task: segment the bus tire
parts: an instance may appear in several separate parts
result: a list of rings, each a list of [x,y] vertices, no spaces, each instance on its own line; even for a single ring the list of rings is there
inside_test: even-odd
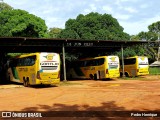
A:
[[[6,79],[5,77],[7,83],[9,83],[7,84],[11,83],[10,75],[6,75]]]
[[[129,75],[126,71],[125,73],[125,77],[129,77]]]
[[[26,83],[26,87],[29,87],[30,86],[29,82],[29,78],[27,76]]]
[[[28,87],[29,85],[29,79],[27,78],[26,80],[25,77],[23,77],[23,83],[24,87]]]
[[[23,86],[26,87],[26,81],[24,77],[23,78]]]
[[[89,76],[92,81],[94,78],[94,77],[91,73],[90,76]]]
[[[97,80],[97,76],[98,75],[94,74],[94,80]]]
[[[123,73],[121,71],[120,73],[120,77],[123,77]]]

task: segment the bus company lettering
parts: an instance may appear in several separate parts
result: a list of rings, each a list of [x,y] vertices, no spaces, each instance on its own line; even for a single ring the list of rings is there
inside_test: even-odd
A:
[[[27,72],[28,72],[28,68],[19,68],[18,70],[22,72],[22,71]]]
[[[111,62],[107,64],[111,65],[118,65],[120,63],[116,62]]]
[[[43,66],[50,66],[59,65],[59,63],[51,62],[41,62],[40,65]]]

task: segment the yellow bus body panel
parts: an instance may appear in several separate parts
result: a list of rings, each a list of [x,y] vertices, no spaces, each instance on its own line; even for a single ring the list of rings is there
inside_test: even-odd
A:
[[[22,56],[18,57],[18,59],[21,58],[25,58],[30,56],[34,56],[34,55],[36,56],[36,60],[34,65],[30,66],[17,66],[13,68],[9,68],[8,70],[10,75],[10,80],[16,82],[23,83],[24,78],[27,79],[25,78],[29,79],[29,83],[30,85],[45,84],[56,84],[60,83],[60,76],[59,78],[60,70],[60,65],[59,65],[57,69],[59,69],[55,72],[40,72],[39,74],[41,79],[38,79],[37,76],[37,72],[39,71],[40,65],[40,53],[29,53],[31,54],[21,55]],[[59,54],[58,53],[57,56],[58,54],[58,60],[60,64],[60,59]],[[13,71],[17,73],[12,73],[10,72],[14,70],[10,70],[13,69],[15,70]],[[15,77],[16,75],[16,79]]]

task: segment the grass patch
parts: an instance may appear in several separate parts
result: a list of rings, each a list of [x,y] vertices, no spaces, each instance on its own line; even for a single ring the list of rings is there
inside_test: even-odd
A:
[[[146,78],[139,76],[137,77],[125,77],[119,79],[126,80],[145,80]]]
[[[156,67],[150,67],[149,70],[150,75],[160,75],[160,66]]]
[[[152,80],[150,81],[155,80],[159,80],[160,79],[160,75],[156,74],[158,75],[147,75],[135,77],[128,77],[120,78],[120,80],[143,80],[146,81],[144,80],[149,81]]]

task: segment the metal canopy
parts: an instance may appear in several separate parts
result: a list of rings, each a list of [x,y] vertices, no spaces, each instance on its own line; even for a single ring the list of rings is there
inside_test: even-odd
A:
[[[146,44],[151,47],[157,47],[159,46],[158,42],[136,41],[120,41],[102,40],[83,40],[67,39],[63,39],[37,38],[16,37],[0,37],[0,51],[3,52],[31,52],[50,51],[61,51],[63,46],[63,44],[67,51],[76,50],[82,50],[82,51],[87,49],[90,48],[91,50],[96,49],[96,50],[103,49],[114,51],[115,50],[120,50],[122,45],[124,47],[140,44],[138,45],[142,45]]]

